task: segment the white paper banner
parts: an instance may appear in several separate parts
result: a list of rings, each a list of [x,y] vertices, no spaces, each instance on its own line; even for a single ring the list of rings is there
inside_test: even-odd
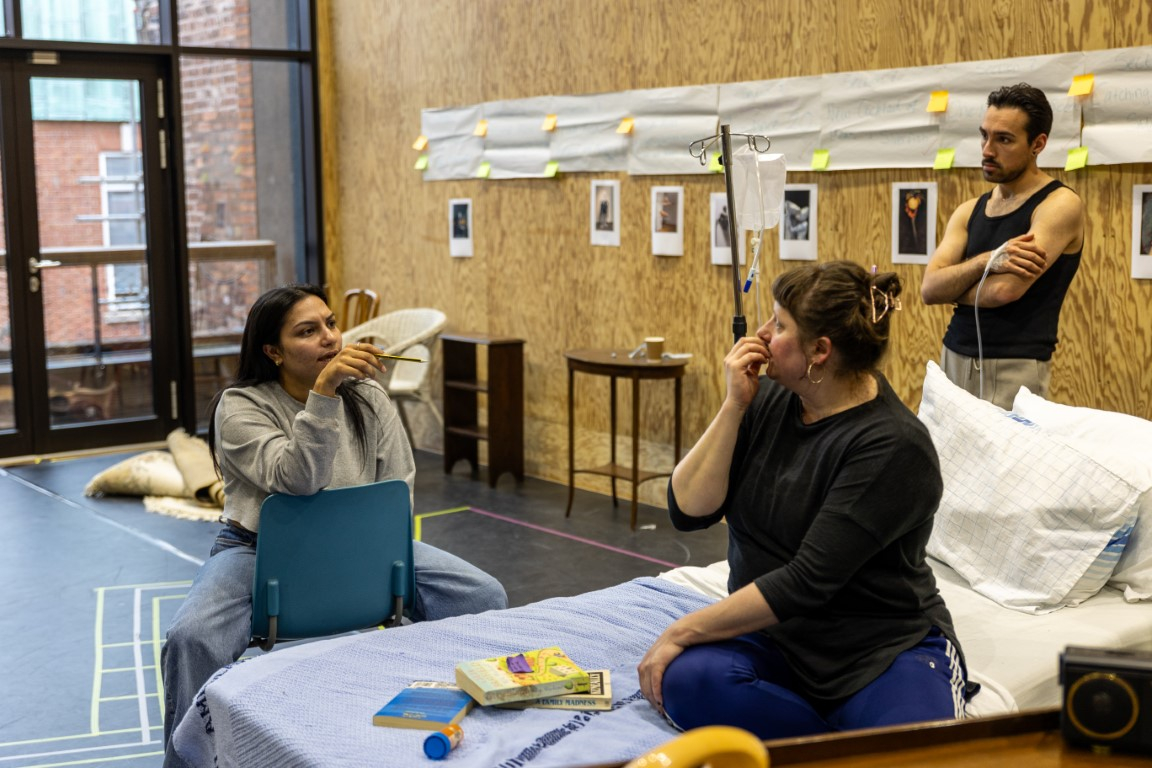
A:
[[[586,96],[570,96],[558,97],[553,100],[553,109],[558,118],[557,127],[552,133],[550,142],[551,160],[558,162],[560,172],[600,172],[613,171],[622,172],[627,170],[630,136],[616,131],[623,119],[629,115],[629,99],[627,93],[611,93]]]
[[[711,85],[679,88],[649,89],[628,92],[634,124],[628,160],[628,173],[634,175],[668,175],[707,174],[712,172],[689,154],[688,147],[694,141],[714,135],[718,132],[717,108],[718,104],[718,86]]]
[[[424,179],[430,181],[468,178],[474,175],[480,164],[484,147],[482,138],[472,135],[482,115],[481,107],[477,105],[471,107],[429,110],[422,111],[422,134],[428,138],[428,167],[424,172]]]
[[[1090,52],[1086,55],[1083,74],[1094,73],[1094,91],[1083,100],[1084,123],[1082,143],[1088,150],[1088,160],[1091,165],[1152,162],[1152,47]]]
[[[841,73],[825,76],[820,148],[830,151],[829,171],[884,167],[889,168],[932,167],[938,145],[940,117],[926,110],[931,91],[940,89],[943,67],[924,67],[910,69]]]
[[[822,88],[823,78],[819,76],[724,84],[719,89],[719,125],[728,124],[733,133],[765,136],[771,141],[769,151],[784,154],[790,170],[806,170],[810,168],[811,158],[820,136]]]
[[[550,96],[529,99],[491,102],[482,105],[483,116],[487,123],[487,130],[484,139],[483,161],[490,163],[488,178],[493,179],[528,178],[543,178],[550,158],[550,134],[542,128],[545,117],[552,112],[553,100]]]

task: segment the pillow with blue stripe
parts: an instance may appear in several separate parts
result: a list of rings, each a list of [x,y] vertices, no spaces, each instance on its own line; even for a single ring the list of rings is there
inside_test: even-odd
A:
[[[950,382],[935,363],[929,362],[918,417],[927,426],[939,455],[944,489],[927,552],[951,566],[978,592],[1008,608],[1037,615],[1085,601],[1106,585],[1123,553],[1135,523],[1140,490],[1108,467],[1021,417],[975,397]]]
[[[1130,602],[1152,599],[1152,422],[1129,414],[1061,404],[1045,400],[1022,386],[1014,399],[1013,411],[1039,426],[1043,430],[1093,457],[1098,462],[1107,466],[1133,484],[1142,494],[1137,507],[1137,521],[1129,541],[1109,581],[1109,585],[1124,590],[1125,599]]]

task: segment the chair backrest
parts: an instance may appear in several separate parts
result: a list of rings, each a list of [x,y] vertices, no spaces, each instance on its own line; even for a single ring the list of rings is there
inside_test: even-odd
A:
[[[343,331],[343,339],[345,344],[361,341],[370,341],[390,354],[402,354],[404,350],[416,344],[425,343],[437,336],[447,324],[447,317],[442,311],[431,308],[410,308],[391,311]]]
[[[379,295],[370,289],[349,289],[344,293],[343,304],[343,311],[341,322],[342,327],[350,328],[361,324],[378,315],[380,303]]]
[[[403,480],[390,480],[364,485],[323,490],[310,496],[270,494],[261,507],[253,591],[252,643],[268,650],[279,639],[317,637],[370,627],[400,617],[398,608],[411,607],[414,601],[413,536],[410,489]]]

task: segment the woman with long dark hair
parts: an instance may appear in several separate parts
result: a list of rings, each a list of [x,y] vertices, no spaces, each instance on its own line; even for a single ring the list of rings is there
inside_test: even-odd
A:
[[[367,342],[343,346],[341,334],[323,291],[315,286],[299,285],[272,289],[260,297],[250,310],[243,335],[236,381],[215,396],[208,440],[224,483],[225,501],[222,530],[171,625],[162,653],[165,706],[166,767],[184,765],[171,747],[171,733],[201,687],[216,670],[238,659],[248,646],[256,542],[261,504],[270,493],[310,495],[323,489],[365,484],[387,479],[403,479],[411,489],[415,474],[414,456],[394,405],[373,376],[384,368],[374,353],[382,351]],[[413,542],[416,590],[412,621],[435,619],[507,607],[505,590],[493,577],[454,556],[417,541]]]

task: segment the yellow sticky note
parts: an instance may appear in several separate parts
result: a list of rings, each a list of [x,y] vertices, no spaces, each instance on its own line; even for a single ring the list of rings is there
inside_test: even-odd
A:
[[[1089,73],[1081,75],[1074,76],[1072,83],[1068,92],[1070,96],[1085,96],[1092,93],[1094,86],[1094,74]]]
[[[543,131],[552,131],[556,128],[557,122],[557,115],[553,114],[548,114],[545,118],[541,127]]]
[[[632,133],[634,125],[634,118],[628,117],[622,120],[616,131],[617,133],[624,134],[628,134]]]
[[[488,122],[485,118],[478,121],[473,133],[474,136],[482,137],[486,136],[488,126]]]
[[[417,170],[422,171],[427,169],[428,165],[428,155],[420,155],[417,160],[414,167],[416,171]]]
[[[559,168],[559,164],[558,161],[549,161],[545,168],[544,176],[550,178],[556,176]]]
[[[709,170],[715,172],[723,172],[724,168],[721,161],[722,153],[718,152],[713,152],[708,167]]]
[[[938,149],[933,167],[934,170],[945,170],[953,167],[955,153],[955,149],[952,148]]]
[[[1088,148],[1083,146],[1069,149],[1066,164],[1064,170],[1067,171],[1077,170],[1086,167],[1088,156]]]
[[[491,167],[490,162],[485,161],[481,163],[476,173],[476,177],[481,178],[488,178],[490,173]]]
[[[813,152],[811,164],[811,170],[826,170],[828,167],[830,158],[828,149],[818,149]]]
[[[932,91],[927,108],[927,112],[944,112],[947,110],[949,95],[949,91]]]
[[[418,151],[423,151],[427,147],[428,143],[428,138],[424,135],[420,135],[415,141],[412,145],[412,148]]]

